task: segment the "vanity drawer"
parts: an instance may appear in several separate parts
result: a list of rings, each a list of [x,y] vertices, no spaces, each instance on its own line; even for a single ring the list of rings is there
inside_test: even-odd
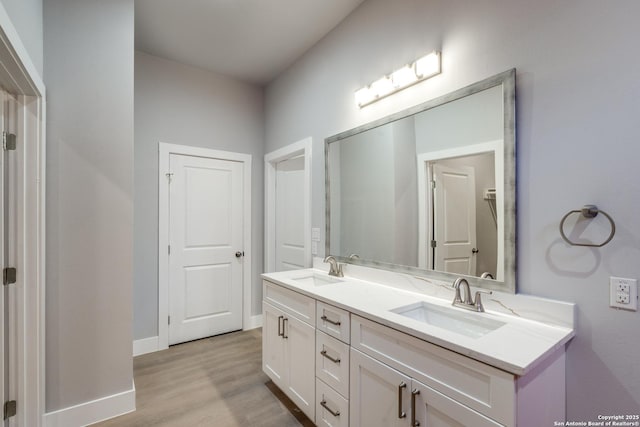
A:
[[[349,392],[349,375],[350,357],[348,345],[320,331],[316,331],[316,377],[322,380],[344,396],[348,396]]]
[[[280,309],[296,317],[312,326],[315,324],[315,301],[314,299],[265,280],[263,282],[263,300]]]
[[[315,423],[317,426],[336,427],[348,427],[349,423],[349,401],[342,396],[321,380],[316,380],[316,418]]]
[[[513,375],[417,338],[363,318],[353,315],[351,319],[351,346],[359,350],[465,405],[505,425],[513,425],[515,417],[515,379]]]
[[[350,341],[350,315],[348,311],[341,309],[319,301],[316,302],[316,328],[348,344]]]

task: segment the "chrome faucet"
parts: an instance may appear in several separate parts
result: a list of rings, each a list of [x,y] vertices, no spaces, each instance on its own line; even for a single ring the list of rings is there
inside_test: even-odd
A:
[[[329,275],[332,276],[340,277],[344,277],[343,270],[343,264],[338,263],[334,256],[327,256],[324,260],[325,263],[329,263],[330,264]]]
[[[483,272],[480,278],[485,279],[491,279],[495,280],[494,276],[489,272]]]
[[[455,306],[478,312],[484,312],[484,308],[482,304],[481,293],[492,294],[492,291],[476,291],[475,295],[475,299],[472,299],[470,287],[466,279],[459,277],[454,281],[453,286],[455,293],[454,299],[452,305]],[[461,286],[464,291],[464,301],[462,298],[460,290]]]

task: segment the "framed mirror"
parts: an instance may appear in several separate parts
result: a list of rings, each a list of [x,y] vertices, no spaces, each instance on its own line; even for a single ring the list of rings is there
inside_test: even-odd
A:
[[[472,285],[515,293],[516,262],[515,125],[515,68],[401,112],[325,139],[326,219],[326,254],[335,256],[339,261],[451,281],[463,275]]]

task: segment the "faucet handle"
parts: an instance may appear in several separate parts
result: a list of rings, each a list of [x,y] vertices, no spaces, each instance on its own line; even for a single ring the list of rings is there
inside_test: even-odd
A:
[[[477,312],[484,312],[484,309],[481,298],[481,294],[486,294],[490,295],[494,292],[490,291],[478,290],[475,293],[475,299],[473,303]]]

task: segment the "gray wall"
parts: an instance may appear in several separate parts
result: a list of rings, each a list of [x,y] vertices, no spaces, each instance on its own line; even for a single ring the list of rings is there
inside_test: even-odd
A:
[[[134,0],[49,0],[44,3],[45,79],[48,94],[47,121],[46,326],[46,410],[51,411],[132,389],[132,333],[133,157],[133,78]]]
[[[259,275],[263,272],[263,193],[264,186],[263,109],[262,89],[203,70],[136,51],[135,90],[135,193],[134,292],[134,338],[139,339],[158,335],[158,248],[158,142],[164,142],[252,154],[252,286],[253,292],[252,313],[261,314],[261,283]]]
[[[518,292],[578,303],[577,335],[568,346],[567,371],[567,413],[569,419],[596,419],[598,414],[635,413],[640,405],[640,342],[637,338],[640,312],[616,311],[608,307],[608,276],[640,277],[640,223],[637,218],[640,207],[637,160],[640,156],[640,127],[637,118],[637,95],[640,91],[640,58],[635,54],[639,32],[640,1],[620,0],[603,4],[600,0],[540,1],[495,1],[453,2],[442,0],[368,0],[266,89],[266,151],[270,151],[309,135],[314,139],[312,226],[324,228],[323,138],[443,94],[516,66],[517,70]],[[360,110],[355,106],[353,96],[356,89],[434,49],[442,50],[443,74]],[[596,203],[617,221],[618,233],[611,243],[601,249],[569,248],[560,239],[557,227],[562,215],[587,203]],[[598,217],[587,232],[597,234],[605,224]]]
[[[19,36],[38,72],[42,77],[43,73],[43,0],[0,0],[18,33]]]

